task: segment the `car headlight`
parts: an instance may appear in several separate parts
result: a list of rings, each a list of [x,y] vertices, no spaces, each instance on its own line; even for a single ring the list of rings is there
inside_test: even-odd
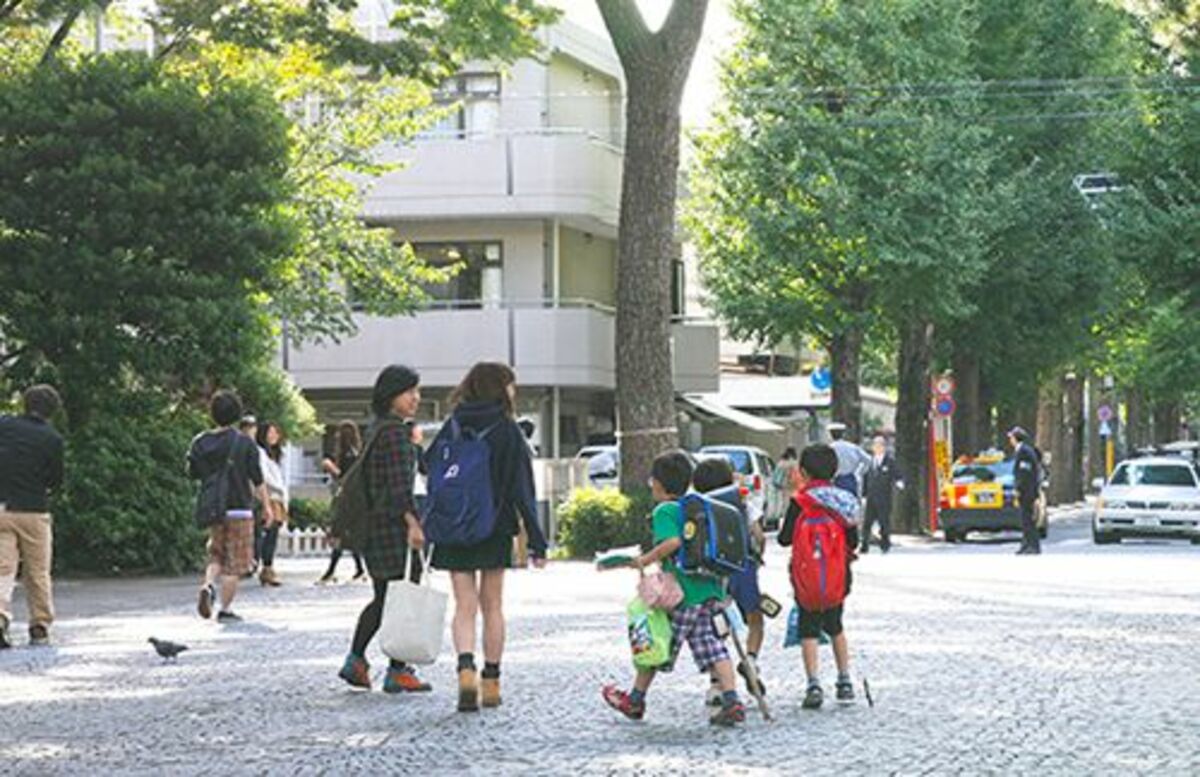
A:
[[[1172,511],[1186,511],[1190,512],[1195,511],[1200,511],[1200,504],[1194,503],[1173,503],[1168,507]]]

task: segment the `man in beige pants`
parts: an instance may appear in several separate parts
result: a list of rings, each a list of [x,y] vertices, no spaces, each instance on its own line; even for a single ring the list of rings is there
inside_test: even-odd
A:
[[[0,416],[0,649],[12,647],[8,629],[12,619],[11,602],[18,566],[22,566],[30,615],[29,636],[31,645],[44,645],[49,643],[49,627],[54,619],[51,576],[52,550],[52,526],[48,503],[49,493],[61,485],[63,476],[63,440],[48,421],[60,408],[60,398],[53,387],[38,384],[24,392],[24,416]]]

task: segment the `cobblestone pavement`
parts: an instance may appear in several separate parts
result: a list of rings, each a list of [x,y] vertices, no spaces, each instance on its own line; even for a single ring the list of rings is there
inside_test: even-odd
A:
[[[423,672],[436,685],[432,695],[400,698],[351,691],[335,677],[357,612],[370,594],[363,584],[315,588],[318,561],[285,561],[283,589],[247,588],[238,604],[247,624],[224,628],[195,617],[193,580],[71,581],[58,584],[59,619],[53,648],[18,647],[0,655],[0,774],[394,773],[521,774],[683,773],[770,774],[1126,773],[1193,774],[1200,772],[1200,548],[1178,543],[1132,543],[1099,549],[1091,545],[1084,518],[1068,514],[1055,521],[1043,556],[1015,558],[1013,543],[986,541],[956,547],[912,539],[885,557],[874,552],[859,563],[846,618],[856,677],[869,677],[877,705],[831,706],[814,713],[799,709],[804,682],[797,650],[781,650],[784,620],[770,622],[762,664],[777,721],[765,724],[754,711],[743,730],[712,730],[701,703],[706,682],[688,669],[658,679],[645,723],[626,722],[604,707],[597,690],[606,681],[628,682],[631,673],[624,641],[623,608],[636,582],[630,571],[597,575],[588,565],[565,563],[509,576],[507,598],[510,623],[502,708],[468,716],[454,713],[453,662],[448,637],[441,660]],[[162,664],[145,642],[152,635],[190,644],[177,664]],[[785,599],[785,555],[775,548],[765,571],[765,589]],[[823,653],[825,680],[833,683],[829,654]],[[14,633],[24,643],[23,622]]]

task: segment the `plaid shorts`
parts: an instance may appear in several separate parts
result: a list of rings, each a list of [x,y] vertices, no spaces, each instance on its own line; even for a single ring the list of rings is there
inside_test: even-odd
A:
[[[209,539],[207,547],[209,564],[215,563],[220,566],[222,575],[241,577],[251,571],[253,565],[254,549],[254,529],[255,521],[251,519],[236,519],[228,518],[211,526],[209,530]]]
[[[716,601],[690,607],[677,607],[672,614],[672,628],[673,634],[670,666],[674,664],[685,640],[700,672],[708,672],[716,663],[729,660],[729,655],[723,640],[717,634],[713,616],[721,606]]]

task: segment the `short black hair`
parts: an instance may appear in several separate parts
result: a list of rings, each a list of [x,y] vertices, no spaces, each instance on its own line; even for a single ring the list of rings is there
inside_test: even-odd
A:
[[[673,496],[681,496],[686,493],[692,478],[693,466],[688,456],[678,449],[659,454],[654,460],[652,465],[651,476],[661,484],[666,492]]]
[[[26,414],[36,416],[43,419],[48,419],[55,415],[61,406],[61,399],[56,389],[48,384],[38,384],[27,389],[23,394],[23,403]]]
[[[795,446],[788,446],[783,452],[782,459],[796,459],[798,455]]]
[[[732,467],[728,459],[723,456],[701,460],[695,467],[692,478],[693,486],[697,492],[706,493],[732,485],[734,481],[734,475]]]
[[[836,453],[831,446],[824,444],[814,444],[806,447],[800,455],[799,467],[808,477],[818,480],[830,480],[837,474],[838,462]]]
[[[210,411],[212,419],[221,427],[231,426],[241,418],[243,411],[241,399],[236,392],[228,390],[220,390],[213,395],[210,402]]]

